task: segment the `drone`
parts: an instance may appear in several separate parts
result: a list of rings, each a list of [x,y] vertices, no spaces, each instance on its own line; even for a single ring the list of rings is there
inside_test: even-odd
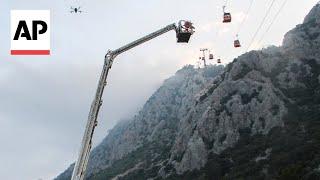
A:
[[[78,6],[80,7],[75,7],[75,8],[71,6],[70,9],[71,9],[70,13],[76,13],[74,14],[78,13],[82,13],[83,11],[79,9],[82,7]]]

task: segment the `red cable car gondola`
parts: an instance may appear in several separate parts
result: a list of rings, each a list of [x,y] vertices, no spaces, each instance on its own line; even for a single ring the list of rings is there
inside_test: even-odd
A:
[[[215,59],[214,58],[214,57],[210,50],[209,51],[209,60]]]
[[[214,58],[213,54],[209,54],[209,58],[210,60],[214,59]]]
[[[229,13],[224,13],[223,19],[223,23],[230,23],[232,19],[231,16],[231,14]]]
[[[241,45],[237,34],[236,36],[236,40],[234,42],[234,47],[237,48],[241,47]]]
[[[234,43],[234,47],[237,48],[241,47],[240,41],[239,40],[235,40]]]
[[[231,14],[232,13],[225,12],[225,7],[227,6],[223,6],[223,23],[230,23],[232,19]]]

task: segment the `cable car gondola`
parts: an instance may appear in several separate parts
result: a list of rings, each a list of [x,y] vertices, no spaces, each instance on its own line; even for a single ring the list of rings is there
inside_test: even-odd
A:
[[[239,40],[235,40],[234,43],[234,47],[237,48],[241,47],[240,41]]]
[[[210,60],[214,59],[214,57],[210,50],[209,51],[209,58]]]
[[[230,23],[232,19],[231,14],[232,13],[226,12],[225,11],[225,7],[227,6],[223,6],[223,23]]]
[[[241,47],[241,45],[237,34],[237,37],[235,41],[234,42],[234,47],[237,48]]]
[[[189,21],[181,21],[178,23],[177,34],[177,42],[180,43],[188,43],[191,35],[194,33],[194,28],[193,24]]]
[[[217,59],[217,63],[220,64],[221,63],[221,59],[219,59],[221,58]]]
[[[210,60],[214,59],[214,58],[213,54],[209,54],[209,58]]]

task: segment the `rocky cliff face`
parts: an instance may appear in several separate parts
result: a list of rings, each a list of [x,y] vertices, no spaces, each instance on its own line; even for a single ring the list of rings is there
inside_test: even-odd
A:
[[[320,77],[320,5],[316,5],[305,19],[304,23],[298,26],[286,34],[282,47],[271,47],[258,51],[249,52],[237,58],[222,71],[221,67],[213,67],[206,69],[196,70],[189,66],[177,72],[175,76],[167,80],[148,101],[138,115],[128,122],[124,122],[115,127],[100,145],[92,153],[86,179],[221,179],[320,179]],[[56,179],[70,179],[72,168],[65,172]]]
[[[151,158],[168,158],[170,148],[177,131],[179,120],[183,118],[194,105],[195,100],[206,86],[212,83],[213,79],[223,71],[224,66],[210,66],[206,69],[194,69],[193,66],[186,66],[180,70],[172,77],[165,81],[161,87],[150,97],[140,112],[129,121],[119,123],[116,127],[111,130],[109,134],[98,147],[93,150],[90,158],[87,176],[90,180],[95,175],[117,166],[121,169],[111,173],[108,177],[117,175],[127,170],[126,167],[132,168],[137,162],[137,165],[146,156],[141,152],[137,154],[137,151],[149,152]],[[118,164],[120,159],[126,159],[131,154],[141,155],[140,159],[132,158],[132,162],[126,162]],[[57,179],[70,179],[73,164],[67,171],[60,175]],[[149,163],[140,163],[140,166],[144,166]]]

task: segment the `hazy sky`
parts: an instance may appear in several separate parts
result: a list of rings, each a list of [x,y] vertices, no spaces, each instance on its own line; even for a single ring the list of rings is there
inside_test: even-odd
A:
[[[133,40],[181,19],[188,19],[194,21],[196,32],[188,45],[175,44],[175,33],[171,32],[132,50],[118,57],[111,71],[104,97],[104,103],[99,119],[99,124],[93,141],[97,145],[118,120],[129,118],[140,109],[149,96],[161,85],[162,81],[172,75],[185,64],[196,64],[199,54],[199,48],[209,48],[226,63],[244,52],[272,0],[255,0],[247,20],[241,28],[240,39],[245,48],[237,49],[232,48],[236,32],[249,4],[250,0],[229,0],[228,9],[233,13],[234,23],[226,25],[221,23],[221,17],[223,1],[205,0],[100,0],[91,1],[87,0],[0,0],[0,141],[1,145],[0,158],[0,179],[13,180],[24,180],[51,179],[63,171],[76,159],[89,110],[103,62],[103,58],[108,49],[115,49]],[[11,9],[50,9],[52,22],[51,27],[51,44],[52,56],[21,56],[15,57],[9,55],[10,47],[10,13]],[[284,34],[298,24],[302,22],[304,17],[318,0],[288,0],[287,4],[261,45],[253,44],[255,49],[272,44],[280,45]],[[273,8],[257,39],[258,40],[284,0],[276,0]],[[77,15],[69,13],[69,5],[77,6],[81,5],[85,13]]]

